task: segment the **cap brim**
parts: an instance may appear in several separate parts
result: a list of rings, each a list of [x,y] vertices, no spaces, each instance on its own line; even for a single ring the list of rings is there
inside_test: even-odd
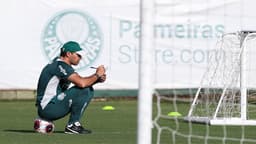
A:
[[[83,50],[82,50],[75,52],[81,56],[82,59],[86,54],[87,53]]]

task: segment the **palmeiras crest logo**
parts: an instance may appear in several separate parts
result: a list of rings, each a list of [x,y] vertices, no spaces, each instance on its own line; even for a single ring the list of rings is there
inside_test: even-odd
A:
[[[48,22],[42,33],[41,41],[43,50],[47,58],[51,61],[60,54],[60,49],[65,42],[70,41],[75,41],[79,43],[84,52],[84,54],[79,64],[74,68],[78,70],[85,68],[91,65],[97,59],[102,48],[103,42],[103,35],[99,26],[95,19],[86,13],[81,11],[73,10],[67,10],[58,13],[48,21]]]

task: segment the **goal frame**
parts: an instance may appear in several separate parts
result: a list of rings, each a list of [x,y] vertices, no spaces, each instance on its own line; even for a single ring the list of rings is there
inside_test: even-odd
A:
[[[254,35],[256,36],[256,31],[244,30],[236,33],[240,34],[240,47],[241,51],[240,60],[240,90],[241,96],[240,94],[241,99],[240,104],[240,113],[241,111],[240,117],[217,117],[217,114],[226,90],[226,88],[224,88],[221,95],[214,113],[211,117],[204,117],[192,116],[193,111],[196,105],[196,102],[199,96],[200,92],[202,88],[201,86],[199,87],[191,105],[190,109],[187,116],[183,119],[186,121],[200,123],[204,123],[212,125],[256,125],[256,120],[249,120],[247,114],[248,109],[247,102],[247,96],[246,75],[246,71],[245,73],[246,67],[246,52],[247,48],[246,41],[249,36]]]
[[[153,36],[154,30],[153,32],[154,18],[154,0],[140,0],[140,16],[141,34],[139,43],[140,47],[139,56],[139,80],[138,103],[138,111],[137,126],[138,124],[137,133],[137,144],[151,144],[152,142],[152,130],[153,126],[152,115],[152,107],[154,88],[153,84],[154,68],[154,52],[153,54],[154,47]]]

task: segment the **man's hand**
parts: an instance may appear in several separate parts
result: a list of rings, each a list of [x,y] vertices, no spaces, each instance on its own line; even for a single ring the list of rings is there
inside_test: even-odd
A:
[[[101,76],[100,77],[98,80],[98,82],[104,82],[106,79],[106,74],[104,74]]]
[[[99,77],[97,81],[98,82],[104,82],[106,80],[105,67],[102,65],[101,65],[97,68],[96,73]]]
[[[105,67],[102,65],[100,65],[96,70],[96,75],[97,73],[100,77],[101,76],[105,74]]]

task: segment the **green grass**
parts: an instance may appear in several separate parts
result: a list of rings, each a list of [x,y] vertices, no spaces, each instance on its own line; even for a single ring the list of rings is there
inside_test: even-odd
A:
[[[113,144],[136,143],[136,101],[122,101],[100,102],[92,102],[86,111],[82,122],[84,126],[89,128],[94,131],[92,134],[84,135],[68,135],[63,133],[64,128],[68,117],[62,119],[55,122],[55,133],[48,135],[44,135],[37,133],[33,133],[33,121],[36,116],[36,110],[34,106],[34,102],[22,101],[17,101],[13,102],[0,102],[0,111],[1,115],[0,122],[0,143],[3,144],[70,144],[80,144],[84,143],[91,144]],[[105,105],[112,105],[117,109],[114,111],[104,111],[100,109]]]
[[[82,120],[84,126],[94,131],[92,134],[84,135],[68,135],[63,133],[68,117],[55,122],[55,131],[53,134],[47,135],[40,134],[33,131],[33,121],[36,117],[36,109],[34,106],[34,102],[30,101],[0,101],[0,144],[86,144],[135,144],[137,135],[137,102],[134,100],[109,100],[111,101],[99,102],[92,102],[88,108]],[[211,126],[200,124],[193,124],[185,122],[180,119],[166,119],[162,118],[157,121],[160,126],[170,128],[168,129],[163,129],[161,136],[161,144],[205,144],[203,143],[212,144],[251,144],[256,143],[255,127],[250,126],[246,127],[236,126],[231,127],[215,126]],[[186,114],[189,107],[189,103],[177,103],[176,105],[171,102],[169,103],[166,102],[161,104],[163,115],[169,113],[167,112],[177,110],[184,115]],[[113,111],[103,111],[101,108],[106,105],[111,105],[117,109]],[[154,127],[153,132],[153,143],[156,143],[156,137],[157,131]],[[240,142],[240,138],[244,137],[245,142]],[[154,106],[154,116],[157,110]],[[228,137],[233,139],[225,139]]]

